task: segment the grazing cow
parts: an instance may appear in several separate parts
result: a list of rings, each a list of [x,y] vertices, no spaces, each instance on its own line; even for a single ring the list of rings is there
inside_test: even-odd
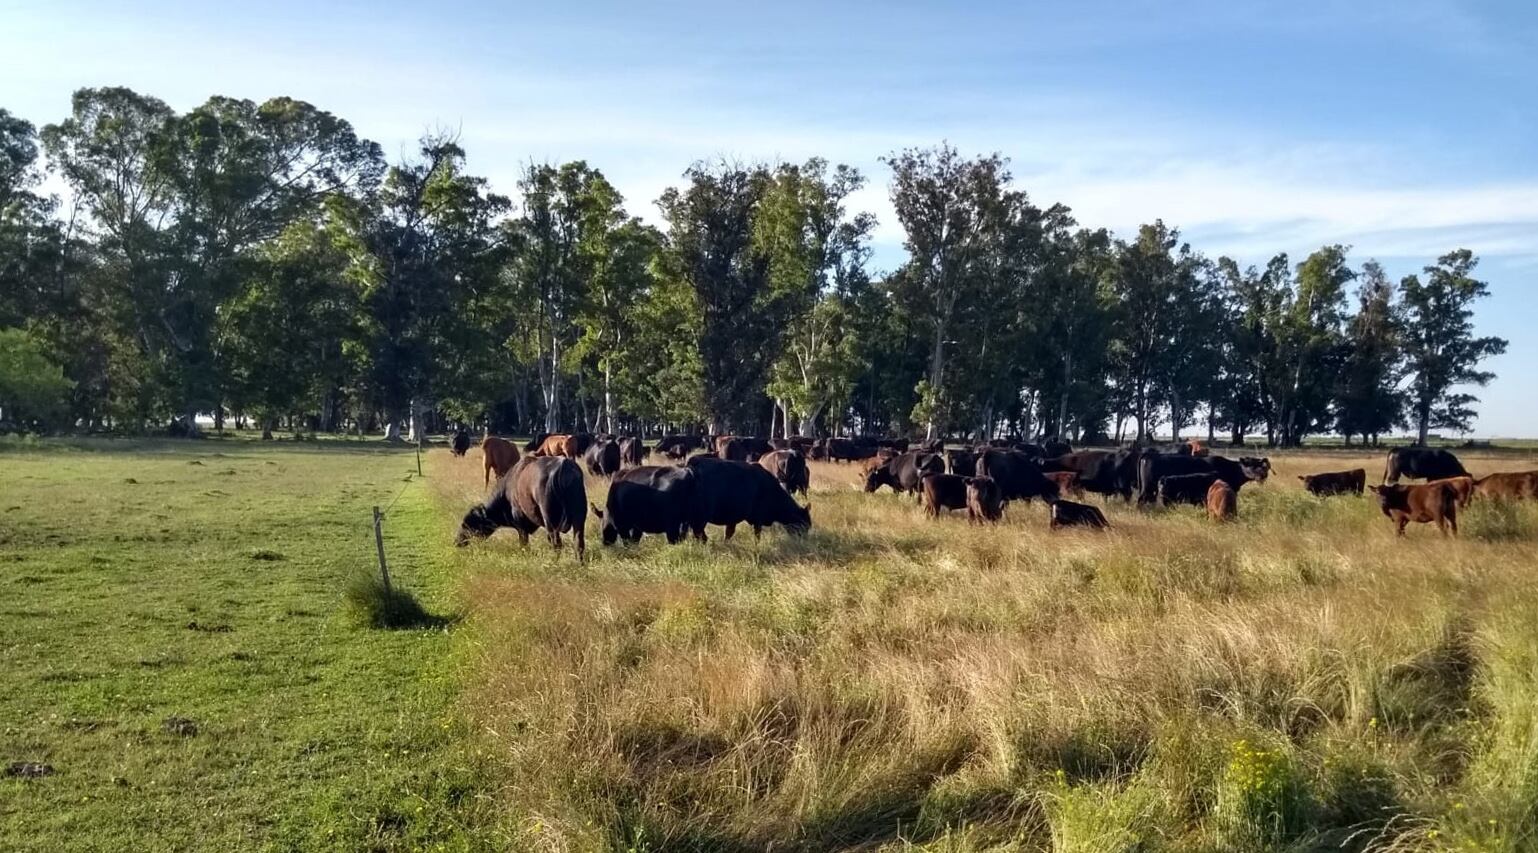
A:
[[[1385,485],[1368,487],[1376,494],[1383,514],[1395,522],[1398,536],[1405,536],[1405,528],[1410,523],[1436,523],[1445,538],[1450,527],[1453,536],[1457,536],[1457,492],[1453,486],[1444,481],[1417,485]]]
[[[938,519],[941,510],[959,510],[967,508],[967,488],[968,478],[952,474],[938,473],[927,473],[921,479],[921,500],[925,514]]]
[[[1495,473],[1475,481],[1476,493],[1482,497],[1494,499],[1538,499],[1538,471],[1511,473]]]
[[[525,450],[535,457],[545,457],[564,456],[570,458],[580,458],[580,454],[574,454],[569,451],[574,447],[572,434],[540,434],[526,446]]]
[[[748,523],[757,539],[764,527],[780,524],[793,534],[804,534],[811,526],[809,506],[800,506],[772,475],[762,467],[742,462],[695,456],[686,465],[696,478],[695,503],[690,525],[697,540],[706,541],[705,527],[708,523],[726,527],[725,538],[731,539],[737,524]]]
[[[758,459],[757,464],[772,474],[784,487],[791,494],[799,493],[805,496],[809,488],[809,473],[805,458],[796,450],[787,449],[773,451],[765,454]]]
[[[723,436],[717,438],[714,444],[714,449],[717,457],[725,460],[747,462],[748,458],[747,444],[736,436]]]
[[[605,510],[593,509],[601,524],[602,542],[606,547],[621,539],[630,543],[638,542],[644,534],[662,534],[669,544],[675,544],[687,534],[695,508],[695,477],[689,468],[670,466],[640,466],[621,474],[609,489]]]
[[[1463,509],[1468,507],[1474,495],[1475,489],[1474,479],[1470,476],[1461,476],[1442,479],[1432,481],[1428,484],[1445,484],[1452,487],[1457,497],[1458,508]]]
[[[687,435],[669,435],[661,437],[657,444],[657,450],[665,456],[675,460],[681,460],[687,457],[691,451],[701,449],[703,445],[699,437]]]
[[[1346,471],[1304,475],[1298,477],[1308,492],[1321,497],[1327,496],[1352,494],[1361,495],[1365,492],[1366,469],[1358,468]]]
[[[738,437],[737,440],[745,453],[745,461],[752,463],[756,462],[764,455],[774,450],[769,441],[759,437]]]
[[[1162,506],[1170,506],[1181,504],[1200,506],[1205,504],[1212,483],[1220,481],[1216,474],[1208,472],[1166,476],[1159,479],[1157,487],[1157,501]]]
[[[1402,476],[1430,481],[1469,475],[1456,456],[1448,450],[1419,447],[1402,447],[1391,449],[1388,453],[1383,483],[1396,484]]]
[[[927,473],[944,474],[944,461],[940,455],[922,451],[910,451],[891,457],[870,469],[866,477],[864,489],[867,493],[875,492],[884,484],[899,493],[919,493],[921,486],[921,478]]]
[[[1050,529],[1056,530],[1062,527],[1081,526],[1102,530],[1110,528],[1109,522],[1099,508],[1090,505],[1059,499],[1051,505]]]
[[[1207,512],[1210,520],[1224,522],[1233,519],[1237,513],[1237,496],[1233,488],[1225,481],[1214,478],[1208,490],[1205,501]]]
[[[481,443],[484,470],[483,487],[487,486],[494,473],[499,478],[507,473],[519,461],[520,455],[516,444],[495,436],[487,436]]]
[[[1070,494],[1076,497],[1082,496],[1084,491],[1079,482],[1079,475],[1072,471],[1043,471],[1044,475],[1058,486],[1059,494]]]
[[[620,472],[622,465],[622,455],[619,443],[611,440],[596,443],[587,449],[582,458],[589,472],[596,476],[611,477]]]
[[[1040,497],[1050,503],[1059,499],[1058,485],[1045,477],[1037,462],[1026,454],[1016,450],[989,449],[980,456],[977,462],[977,475],[994,479],[1000,489],[1002,501],[1025,500]]]
[[[1238,461],[1219,456],[1198,457],[1164,454],[1151,448],[1143,450],[1138,463],[1139,506],[1156,502],[1158,481],[1163,477],[1198,473],[1211,473],[1222,479],[1238,492],[1246,482],[1266,480],[1270,472],[1269,459],[1242,456]]]
[[[862,476],[868,477],[871,472],[883,466],[892,459],[899,455],[896,451],[885,448],[878,448],[873,456],[867,459],[861,460],[860,469]]]
[[[453,456],[460,457],[465,455],[472,444],[472,440],[469,432],[460,427],[453,435],[450,448]]]
[[[498,480],[498,485],[483,503],[472,508],[463,518],[455,545],[464,546],[473,538],[484,538],[500,527],[513,527],[523,544],[527,544],[529,535],[540,528],[545,528],[550,542],[557,550],[562,546],[561,533],[574,532],[579,563],[585,559],[585,522],[588,509],[582,472],[571,459],[555,457],[525,457]]]
[[[972,451],[963,450],[947,450],[944,455],[946,469],[948,473],[961,476],[974,476],[976,472],[976,456]]]
[[[997,522],[1002,516],[1003,501],[1001,492],[996,482],[988,477],[977,476],[966,479],[966,498],[969,523]]]
[[[1206,447],[1204,443],[1196,439],[1190,439],[1186,444],[1189,455],[1195,457],[1205,457],[1210,454],[1210,450]]]
[[[645,444],[641,438],[628,436],[619,438],[619,444],[622,466],[631,468],[643,465],[645,460],[653,452]]]
[[[1117,494],[1129,502],[1137,486],[1138,466],[1138,454],[1133,450],[1125,449],[1117,451],[1089,450],[1068,454],[1043,461],[1042,467],[1044,471],[1072,472],[1076,474],[1079,487],[1087,491],[1109,497]]]

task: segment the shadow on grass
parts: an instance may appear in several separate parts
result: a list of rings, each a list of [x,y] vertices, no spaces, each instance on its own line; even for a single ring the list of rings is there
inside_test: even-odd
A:
[[[439,629],[448,627],[458,621],[458,616],[441,616],[428,612],[411,592],[395,585],[387,589],[380,578],[370,573],[360,573],[348,585],[345,595],[348,609],[358,622],[367,627],[391,630],[424,629]]]

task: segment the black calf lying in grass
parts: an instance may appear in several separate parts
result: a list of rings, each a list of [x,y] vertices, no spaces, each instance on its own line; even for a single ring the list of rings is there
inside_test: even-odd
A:
[[[1090,505],[1059,499],[1051,505],[1051,529],[1055,530],[1061,527],[1082,526],[1097,529],[1107,529],[1111,526],[1100,509]]]

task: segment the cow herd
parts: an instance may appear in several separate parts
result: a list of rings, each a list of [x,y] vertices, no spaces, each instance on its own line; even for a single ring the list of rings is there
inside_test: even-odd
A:
[[[1144,506],[1189,504],[1204,508],[1214,522],[1234,519],[1242,487],[1269,478],[1271,462],[1262,457],[1214,455],[1197,441],[1174,446],[1075,451],[1061,442],[1026,443],[997,440],[973,447],[947,449],[942,443],[846,438],[769,440],[743,436],[664,436],[651,447],[636,437],[580,434],[538,435],[522,447],[492,435],[482,441],[485,482],[498,478],[486,499],[465,514],[457,540],[460,545],[508,526],[523,540],[542,527],[555,548],[561,547],[563,534],[573,534],[580,560],[585,552],[585,525],[589,507],[597,517],[605,546],[658,534],[675,544],[690,535],[705,542],[707,525],[722,526],[729,540],[740,524],[758,534],[775,523],[796,534],[811,527],[810,505],[794,500],[809,490],[808,459],[859,464],[867,494],[883,488],[914,496],[928,516],[963,510],[971,523],[998,522],[1008,502],[1041,499],[1049,506],[1050,527],[1109,528],[1100,508],[1069,499],[1087,492]],[[1500,498],[1538,498],[1538,471],[1473,478],[1450,451],[1427,448],[1397,448],[1389,453],[1383,485],[1370,487],[1401,536],[1409,523],[1435,523],[1445,533],[1457,534],[1457,512],[1477,495]],[[1322,497],[1365,494],[1366,470],[1360,469],[1299,476],[1307,492]],[[583,470],[611,481],[604,508],[588,504]],[[450,444],[456,455],[464,455],[472,442],[460,431]],[[669,464],[645,464],[654,452]],[[1417,485],[1399,484],[1401,477],[1427,480]]]

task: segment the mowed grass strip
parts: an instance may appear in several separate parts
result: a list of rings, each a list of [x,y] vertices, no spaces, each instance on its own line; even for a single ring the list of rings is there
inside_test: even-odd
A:
[[[385,523],[395,578],[436,614],[452,615],[452,584],[442,572],[441,549],[426,540],[439,527],[422,482],[405,482],[416,469],[411,454],[363,444],[280,445],[245,442],[86,442],[53,442],[0,452],[0,768],[17,761],[47,764],[52,776],[0,779],[0,849],[104,850],[381,849],[462,848],[490,838],[477,793],[480,778],[451,704],[457,688],[448,629],[385,631],[363,627],[346,610],[343,593],[354,575],[375,567],[369,508],[403,493]]]
[[[910,496],[859,493],[854,466],[814,464],[811,536],[770,535],[671,547],[651,536],[637,548],[591,548],[585,567],[536,538],[524,549],[506,532],[457,553],[472,620],[464,709],[498,766],[499,798],[521,817],[514,849],[587,851],[744,850],[1538,850],[1538,668],[1538,507],[1477,504],[1461,516],[1462,540],[1445,541],[1426,525],[1399,541],[1370,496],[1321,499],[1303,493],[1295,475],[1361,466],[1380,477],[1381,455],[1276,454],[1273,480],[1243,489],[1237,522],[1216,526],[1197,508],[1141,511],[1111,503],[1112,532],[1049,531],[1043,505],[1011,505],[1004,524],[977,529],[960,515],[928,521]],[[428,459],[445,541],[481,486],[475,451],[463,460],[437,452]],[[1538,467],[1528,458],[1468,456],[1476,473]],[[589,498],[601,506],[606,484],[590,477]]]

